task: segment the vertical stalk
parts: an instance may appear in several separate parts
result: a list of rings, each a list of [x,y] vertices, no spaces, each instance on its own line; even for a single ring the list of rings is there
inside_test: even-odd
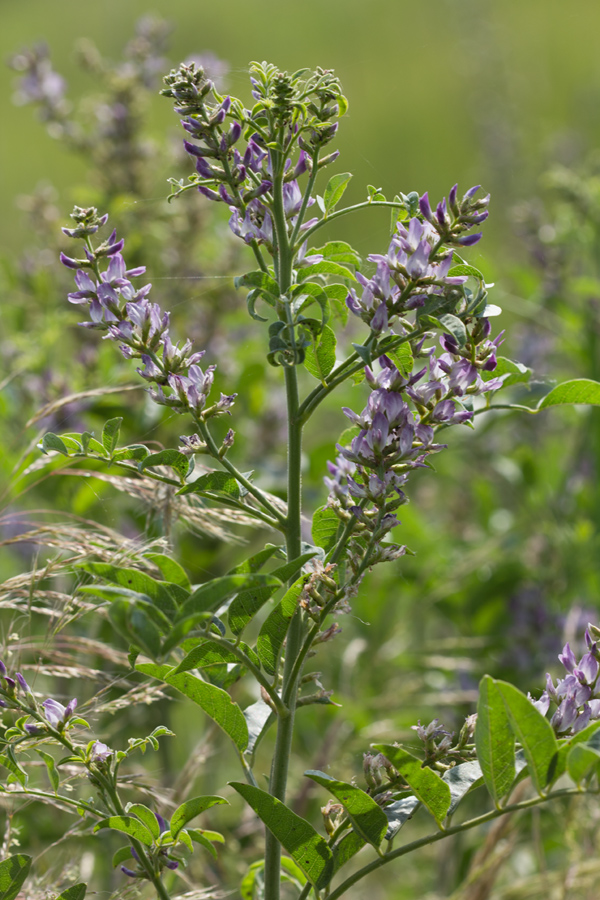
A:
[[[289,763],[293,735],[297,689],[290,679],[297,679],[294,665],[302,644],[303,623],[299,609],[293,618],[287,635],[283,673],[282,695],[289,696],[289,716],[278,718],[277,734],[271,769],[269,790],[272,796],[285,803]],[[295,366],[284,367],[287,404],[288,426],[288,447],[287,452],[288,474],[288,509],[286,527],[286,550],[288,560],[297,558],[301,551],[301,468],[302,424],[299,414],[298,380]],[[283,203],[283,158],[273,159],[274,179],[273,191],[274,195],[273,216],[277,238],[278,258],[278,280],[281,297],[285,297],[291,283],[293,255],[290,245]],[[275,837],[267,829],[264,877],[264,900],[279,900],[280,888],[281,846]]]

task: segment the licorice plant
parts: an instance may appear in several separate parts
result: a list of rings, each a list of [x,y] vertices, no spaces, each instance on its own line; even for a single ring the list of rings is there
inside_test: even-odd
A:
[[[216,365],[203,363],[212,351],[171,335],[169,314],[150,299],[151,284],[138,285],[145,268],[127,268],[123,239],[99,237],[108,217],[93,208],[75,208],[66,236],[82,248],[60,258],[74,273],[76,290],[67,298],[87,316],[82,325],[117,343],[125,359],[137,360],[151,400],[181,416],[181,447],[151,452],[144,444],[119,445],[121,419],[108,420],[98,441],[90,433],[46,434],[40,446],[44,453],[115,465],[135,479],[140,473],[178,492],[240,513],[279,538],[224,575],[195,586],[173,555],[153,554],[163,581],[140,570],[87,561],[81,568],[92,577],[79,591],[101,600],[116,631],[128,642],[131,669],[186,696],[226,732],[243,779],[229,784],[265,825],[265,857],[252,864],[240,887],[244,899],[279,900],[282,881],[301,898],[336,900],[372,872],[415,850],[505,815],[581,791],[597,792],[600,746],[599,630],[590,624],[586,632],[587,650],[579,662],[568,644],[560,657],[568,673],[556,687],[550,677],[540,699],[527,697],[511,684],[485,676],[476,709],[455,738],[437,721],[415,727],[423,752],[392,743],[365,748],[363,773],[350,783],[315,769],[304,773],[328,795],[321,831],[285,804],[292,743],[306,704],[332,704],[331,695],[305,667],[323,643],[335,645],[338,623],[376,564],[400,560],[409,550],[393,540],[414,469],[432,469],[429,456],[445,451],[454,426],[472,426],[478,415],[509,407],[533,414],[559,403],[599,403],[600,384],[580,379],[554,387],[535,408],[491,401],[499,391],[530,376],[525,366],[498,354],[504,333],[493,336],[490,319],[501,311],[489,303],[484,275],[461,256],[480,240],[490,198],[476,186],[461,194],[455,184],[437,205],[413,192],[388,199],[371,186],[363,203],[340,207],[351,174],[334,174],[317,195],[319,173],[338,159],[332,144],[348,104],[331,70],[281,72],[274,65],[253,63],[250,68],[253,106],[219,93],[200,67],[183,65],[166,76],[163,95],[172,99],[186,134],[185,147],[197,170],[186,182],[172,180],[172,198],[189,189],[230,208],[229,228],[248,248],[256,267],[236,280],[257,329],[263,329],[266,360],[282,374],[287,400],[287,491],[285,502],[261,487],[260,473],[248,473],[235,462],[235,426],[235,394],[212,395]],[[194,817],[228,800],[216,795],[189,798],[167,818],[144,804],[123,802],[119,765],[145,741],[132,741],[125,752],[84,734],[89,725],[76,714],[76,702],[38,701],[21,673],[9,673],[1,663],[0,704],[17,715],[2,734],[2,765],[9,771],[14,793],[72,808],[95,826],[125,834],[128,843],[114,857],[126,885],[136,884],[145,897],[172,898],[194,843],[214,854],[220,834],[187,825]],[[323,401],[348,381],[363,382],[369,396],[362,411],[342,408],[349,424],[323,477],[329,495],[313,514],[310,534],[303,529],[302,433]],[[392,233],[387,251],[369,256],[364,275],[359,254],[345,241],[331,240],[317,247],[319,231],[339,218],[366,210],[392,213]],[[29,872],[30,858],[20,853],[0,863],[0,887],[4,900],[16,897]],[[482,784],[491,795],[492,809],[476,818],[453,821],[462,798]],[[96,795],[90,800],[61,791],[61,764],[85,770]],[[432,821],[431,833],[394,848],[396,836],[420,808]],[[46,764],[54,793],[28,786],[26,765],[35,752]],[[242,709],[227,691],[242,677],[255,680],[261,698]],[[268,785],[253,771],[257,747],[274,735]],[[337,346],[348,315],[358,339],[346,355]],[[87,888],[82,882],[61,893],[62,900],[84,898]],[[244,641],[245,631],[256,616],[259,628],[254,647]],[[168,729],[158,726],[145,742],[153,745]],[[57,762],[47,748],[62,746],[68,755]],[[227,677],[217,685],[210,672],[216,665]],[[528,778],[527,793],[513,790]]]

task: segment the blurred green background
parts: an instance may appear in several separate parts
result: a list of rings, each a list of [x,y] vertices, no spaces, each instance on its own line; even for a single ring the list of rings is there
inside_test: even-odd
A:
[[[69,79],[71,96],[79,96],[91,86],[73,62],[73,43],[79,37],[91,37],[104,54],[116,56],[140,15],[153,11],[173,22],[170,56],[175,61],[209,49],[232,65],[227,87],[234,93],[245,91],[247,64],[252,59],[266,59],[287,70],[318,65],[337,70],[352,105],[339,133],[343,168],[354,173],[353,196],[361,198],[367,181],[389,192],[429,189],[436,198],[458,180],[463,187],[479,182],[494,193],[490,225],[506,240],[510,231],[507,215],[511,203],[530,194],[549,160],[559,157],[568,162],[599,142],[600,67],[597,38],[600,29],[600,6],[593,0],[583,0],[572,7],[555,0],[430,0],[420,3],[392,0],[305,0],[300,4],[283,0],[213,3],[184,0],[104,0],[94,3],[65,0],[1,0],[0,48],[3,59],[34,39],[49,42],[56,68]],[[48,178],[59,187],[65,210],[73,201],[73,184],[85,175],[82,166],[66,159],[52,139],[41,133],[33,118],[10,104],[12,75],[3,67],[0,74],[0,192],[4,206],[0,234],[3,243],[14,248],[23,234],[11,211],[15,196],[30,189],[32,181]],[[167,102],[156,98],[151,127],[158,132],[175,124]],[[363,249],[371,248],[386,238],[387,225],[373,216],[370,233],[361,229]],[[159,177],[151,196],[161,197],[165,182]]]

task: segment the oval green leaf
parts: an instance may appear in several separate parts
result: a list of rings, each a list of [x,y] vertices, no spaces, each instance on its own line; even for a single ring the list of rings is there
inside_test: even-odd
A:
[[[248,744],[248,730],[246,721],[240,708],[225,691],[188,673],[176,675],[171,674],[175,669],[167,665],[160,666],[153,664],[137,664],[136,669],[141,672],[171,685],[202,708],[207,715],[215,721],[232,740],[239,750],[244,751]]]
[[[111,816],[98,823],[94,828],[94,833],[102,829],[106,828],[119,831],[134,839],[138,840],[147,846],[152,846],[153,842],[152,836],[146,827],[136,818],[128,816]]]
[[[575,379],[556,386],[539,402],[537,409],[541,410],[552,406],[566,404],[577,404],[600,405],[600,382],[588,379]]]
[[[15,900],[30,870],[32,858],[23,854],[18,854],[10,857],[0,863],[0,900]]]
[[[266,671],[270,674],[274,674],[277,668],[281,650],[284,641],[290,624],[297,607],[300,596],[308,576],[301,576],[288,590],[280,602],[276,605],[263,624],[259,633],[256,646],[257,653]]]
[[[424,767],[421,760],[401,748],[386,744],[375,744],[374,748],[377,752],[381,752],[392,764],[405,780],[418,798],[440,825],[448,813],[451,803],[451,794],[449,786],[430,767]]]
[[[547,786],[555,777],[559,746],[550,722],[542,715],[528,698],[511,684],[496,680],[495,684],[503,699],[513,733],[522,746],[534,786],[540,795],[545,794]]]
[[[600,763],[600,750],[586,743],[578,743],[570,749],[567,758],[567,769],[571,778],[579,785],[584,778],[591,773],[594,768],[597,768]]]
[[[84,900],[87,890],[87,885],[84,883],[79,883],[67,889],[58,896],[55,900]]]
[[[361,837],[365,841],[378,848],[388,829],[388,820],[380,806],[367,794],[356,786],[342,781],[337,780],[318,770],[308,770],[304,774],[324,787],[341,803],[346,811],[354,829]]]
[[[189,821],[206,810],[216,805],[227,804],[227,800],[218,796],[204,796],[188,800],[179,806],[172,815],[170,823],[170,832],[175,839],[185,824]]]
[[[475,735],[476,752],[486,786],[496,806],[498,806],[500,799],[508,793],[515,779],[515,741],[504,702],[492,678],[486,674],[480,682]]]
[[[301,818],[281,802],[266,792],[249,784],[232,782],[231,786],[242,796],[297,864],[308,880],[318,891],[329,885],[334,872],[333,855],[326,842],[305,819]]]

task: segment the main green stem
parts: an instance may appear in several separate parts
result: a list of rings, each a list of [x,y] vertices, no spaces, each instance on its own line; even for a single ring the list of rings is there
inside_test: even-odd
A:
[[[288,706],[289,714],[285,717],[279,716],[275,746],[271,769],[269,789],[271,795],[285,803],[288,773],[294,726],[297,691],[296,684],[291,684],[292,680],[298,681],[294,664],[302,646],[303,622],[299,608],[291,621],[287,636],[283,671],[282,696],[289,696]],[[296,369],[293,365],[284,367],[288,421],[288,454],[287,463],[288,479],[286,535],[286,549],[288,561],[297,558],[301,552],[301,514],[302,510],[301,477],[302,423],[299,414],[298,382]],[[277,237],[279,290],[286,310],[281,312],[281,317],[290,313],[284,301],[290,287],[292,275],[293,255],[289,242],[283,204],[283,158],[276,169],[274,159],[274,202],[273,215]],[[266,837],[264,880],[264,900],[280,900],[281,845],[268,829]]]

